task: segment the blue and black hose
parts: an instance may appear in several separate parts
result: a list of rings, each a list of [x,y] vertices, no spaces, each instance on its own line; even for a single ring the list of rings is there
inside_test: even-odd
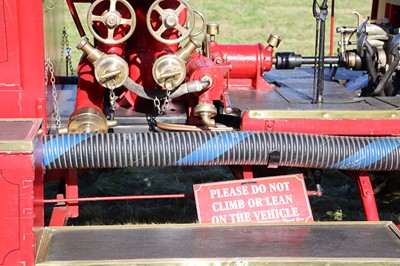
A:
[[[119,168],[176,166],[241,165],[269,165],[327,169],[381,171],[394,171],[400,169],[400,138],[392,137],[357,137],[329,136],[283,133],[231,131],[233,132],[171,132],[149,133],[113,134],[60,135],[46,136],[44,142],[44,165],[46,169],[91,168]]]

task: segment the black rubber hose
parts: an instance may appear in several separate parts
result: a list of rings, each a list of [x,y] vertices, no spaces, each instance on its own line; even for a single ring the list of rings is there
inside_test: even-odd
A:
[[[182,166],[207,165],[265,165],[272,164],[280,166],[286,166],[325,169],[381,171],[392,171],[400,169],[400,139],[393,137],[374,138],[370,137],[346,137],[280,133],[252,132],[234,131],[232,132],[174,132],[152,133],[118,134],[72,135],[46,136],[44,140],[44,165],[46,169],[87,168],[116,168],[139,167]]]

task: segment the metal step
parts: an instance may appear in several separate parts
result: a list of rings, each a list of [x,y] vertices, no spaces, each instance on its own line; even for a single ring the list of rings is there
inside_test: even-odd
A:
[[[322,223],[274,224],[203,225],[168,225],[73,227],[45,228],[42,237],[37,259],[37,265],[153,265],[256,265],[289,265],[364,264],[379,265],[383,264],[400,265],[400,232],[392,222],[320,222]]]

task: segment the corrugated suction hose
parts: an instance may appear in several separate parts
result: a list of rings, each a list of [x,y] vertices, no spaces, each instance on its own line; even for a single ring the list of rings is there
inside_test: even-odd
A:
[[[151,133],[113,134],[61,135],[46,136],[44,142],[44,164],[46,169],[87,168],[111,168],[208,165],[258,165],[285,166],[328,169],[380,171],[392,171],[400,169],[400,138],[392,137],[353,137],[310,135],[301,134],[254,132],[234,131],[230,132],[173,132]]]

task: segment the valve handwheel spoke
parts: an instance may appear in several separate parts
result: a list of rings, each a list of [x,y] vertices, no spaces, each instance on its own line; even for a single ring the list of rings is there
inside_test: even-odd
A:
[[[94,37],[101,42],[112,45],[121,43],[127,40],[133,33],[135,29],[136,25],[136,16],[134,10],[127,0],[98,0],[93,3],[89,9],[87,19],[88,28]],[[109,8],[104,11],[100,16],[95,14],[97,6],[105,1],[109,1]],[[94,26],[95,22],[99,22],[105,25],[106,31],[101,33],[104,35],[107,34],[107,37],[103,37],[95,30]],[[118,26],[129,26],[129,28],[123,37],[116,39],[115,33],[120,27]],[[119,8],[122,8],[128,11],[128,13],[120,13],[117,7],[117,3],[120,3]]]
[[[160,27],[155,33],[160,36],[165,32],[168,28],[163,25],[161,26]]]
[[[163,16],[167,13],[163,10],[165,9],[162,9],[159,5],[158,3],[154,8],[154,10],[158,12],[161,16]]]
[[[181,3],[180,2],[180,6],[178,6],[178,7],[175,11],[178,16],[179,16],[181,12],[185,9],[185,5]]]
[[[116,8],[117,0],[110,0],[110,10],[108,11],[112,12],[115,12],[116,10]]]
[[[92,21],[98,21],[103,22],[104,19],[103,16],[92,15],[91,17]]]
[[[179,24],[178,23],[175,27],[176,31],[177,30],[182,34],[183,34],[186,32],[184,31],[188,31],[184,28]]]
[[[111,41],[114,40],[114,29],[108,29],[108,31],[107,40]]]
[[[174,9],[169,7],[164,9],[160,4],[162,2],[166,0],[156,0],[150,7],[146,17],[147,26],[150,33],[154,38],[162,43],[167,44],[175,44],[179,43],[189,37],[193,30],[195,25],[195,18],[194,11],[190,5],[186,0],[174,0],[180,4]],[[179,37],[169,40],[170,36],[163,36],[164,33],[169,30],[175,30],[179,32]],[[179,20],[181,13],[185,10],[187,11],[185,25],[181,25]],[[154,16],[153,12],[158,13],[158,17],[161,23],[157,23],[158,26],[154,26],[154,20],[156,16]]]
[[[120,25],[131,25],[132,23],[132,19],[128,19],[122,18],[120,21]]]

